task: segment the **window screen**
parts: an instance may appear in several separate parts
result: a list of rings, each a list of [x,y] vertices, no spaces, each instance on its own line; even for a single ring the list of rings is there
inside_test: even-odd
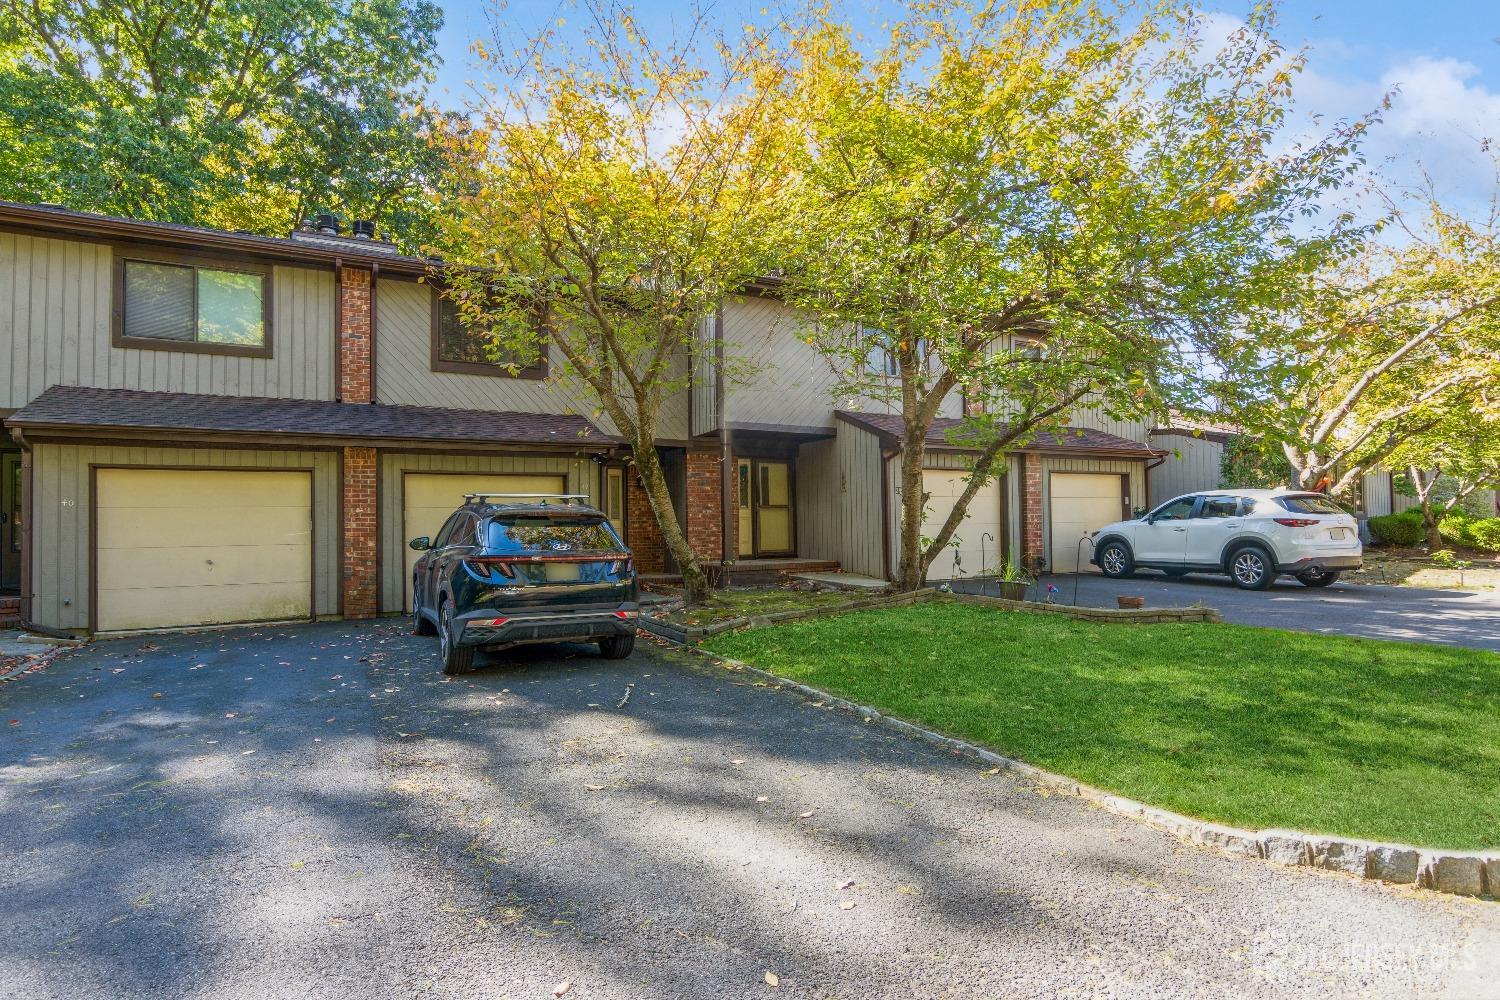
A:
[[[265,346],[265,275],[257,273],[145,261],[124,261],[123,336],[129,339],[252,347]]]
[[[437,357],[442,362],[493,366],[503,375],[510,366],[522,368],[537,365],[540,361],[539,353],[518,351],[501,345],[495,336],[489,332],[472,330],[465,325],[457,305],[449,298],[440,298],[438,304]]]

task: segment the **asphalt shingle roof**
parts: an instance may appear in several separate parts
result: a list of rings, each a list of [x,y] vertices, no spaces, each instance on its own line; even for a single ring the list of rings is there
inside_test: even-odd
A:
[[[8,425],[31,429],[74,427],[126,430],[188,431],[239,434],[439,441],[456,443],[553,444],[564,447],[611,445],[618,441],[577,415],[460,410],[412,406],[207,395],[63,386],[52,386],[4,421]]]
[[[1018,451],[1051,452],[1117,452],[1127,456],[1149,457],[1161,453],[1148,444],[1134,441],[1091,428],[1071,427],[1062,432],[1041,432]],[[852,423],[863,426],[886,438],[899,441],[903,431],[903,421],[900,415],[837,411],[840,417]],[[961,433],[950,440],[950,432],[963,426],[963,420],[955,418],[936,418],[927,435],[928,446],[963,448]]]

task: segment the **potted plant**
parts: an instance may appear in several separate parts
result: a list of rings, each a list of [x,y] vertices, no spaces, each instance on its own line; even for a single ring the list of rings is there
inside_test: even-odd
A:
[[[1000,596],[1008,600],[1021,601],[1025,599],[1026,593],[1033,581],[1012,561],[1008,561],[998,570],[998,585]]]
[[[1145,601],[1144,596],[1133,596],[1120,595],[1116,597],[1118,606],[1122,610],[1143,609]]]

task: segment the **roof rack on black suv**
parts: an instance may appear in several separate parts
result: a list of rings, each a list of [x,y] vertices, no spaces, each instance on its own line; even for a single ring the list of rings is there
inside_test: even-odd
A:
[[[546,494],[524,493],[470,493],[464,495],[465,504],[476,504],[489,503],[495,500],[540,500],[544,505],[547,500],[562,500],[569,505],[588,500],[589,496],[585,494]]]

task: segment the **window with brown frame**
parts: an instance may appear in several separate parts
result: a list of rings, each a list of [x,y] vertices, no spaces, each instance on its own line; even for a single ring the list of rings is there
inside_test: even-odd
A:
[[[269,270],[246,264],[201,263],[186,259],[118,257],[116,263],[116,317],[114,342],[116,346],[267,357],[270,353]]]
[[[439,290],[433,290],[433,301],[431,366],[433,371],[532,379],[542,379],[549,373],[545,343],[540,343],[536,351],[524,352],[503,346],[492,333],[472,329],[465,324],[456,304]]]

